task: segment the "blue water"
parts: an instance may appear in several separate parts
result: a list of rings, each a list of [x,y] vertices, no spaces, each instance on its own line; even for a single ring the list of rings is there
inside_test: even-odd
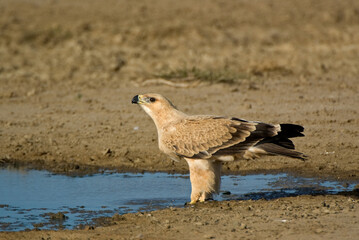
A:
[[[190,198],[190,183],[188,175],[160,173],[147,173],[141,174],[108,172],[78,177],[73,177],[62,175],[56,175],[46,171],[28,170],[0,169],[0,231],[16,231],[35,228],[44,229],[71,229],[78,228],[82,225],[91,225],[93,218],[112,216],[116,213],[122,214],[130,212],[147,211],[170,207],[182,207]],[[243,199],[258,199],[262,198],[271,199],[280,197],[319,193],[330,194],[340,191],[353,189],[355,183],[349,184],[332,181],[323,181],[307,178],[298,178],[285,174],[247,175],[248,176],[231,175],[222,177],[221,194],[214,199],[218,200]],[[68,218],[60,220],[52,220],[48,214],[63,212]]]

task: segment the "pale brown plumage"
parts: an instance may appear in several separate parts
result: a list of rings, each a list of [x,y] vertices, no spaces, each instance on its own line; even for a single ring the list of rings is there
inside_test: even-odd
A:
[[[298,125],[288,124],[282,124],[274,125],[258,122],[248,121],[236,118],[230,118],[204,115],[190,116],[176,109],[172,103],[164,97],[158,94],[145,94],[143,95],[137,95],[132,99],[132,103],[139,104],[151,117],[156,125],[158,133],[160,150],[167,154],[174,160],[185,159],[189,165],[192,188],[191,203],[197,202],[198,200],[203,201],[207,198],[211,197],[212,193],[218,193],[220,182],[220,170],[222,161],[232,161],[238,158],[254,158],[260,155],[280,155],[303,159],[306,157],[302,153],[294,151],[294,144],[288,139],[292,137],[305,136],[300,132],[304,131],[302,127]]]

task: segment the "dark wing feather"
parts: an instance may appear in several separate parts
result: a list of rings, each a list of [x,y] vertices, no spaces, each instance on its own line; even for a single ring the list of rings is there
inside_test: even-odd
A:
[[[275,126],[268,124],[256,122],[251,122],[235,118],[230,119],[221,117],[211,117],[205,116],[201,117],[197,116],[189,119],[182,120],[168,127],[162,135],[162,143],[176,155],[191,158],[209,158],[213,155],[219,155],[236,154],[247,149],[252,146],[260,140],[266,137],[270,137],[277,134]]]
[[[233,121],[237,121],[243,123],[250,123],[254,124],[255,128],[245,140],[236,144],[232,146],[221,150],[215,153],[215,155],[225,155],[242,154],[247,150],[254,145],[259,141],[265,138],[270,138],[276,135],[277,135],[277,130],[275,126],[273,125],[260,122],[252,122],[241,119],[236,118],[232,118]]]

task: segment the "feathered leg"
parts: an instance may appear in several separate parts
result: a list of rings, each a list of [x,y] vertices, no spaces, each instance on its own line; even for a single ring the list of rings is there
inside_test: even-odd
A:
[[[189,166],[190,174],[190,178],[192,190],[191,195],[191,200],[190,204],[194,204],[198,201],[203,202],[208,199],[212,197],[212,194],[219,192],[220,186],[220,181],[221,169],[222,163],[217,161],[210,160],[194,159],[185,158]]]

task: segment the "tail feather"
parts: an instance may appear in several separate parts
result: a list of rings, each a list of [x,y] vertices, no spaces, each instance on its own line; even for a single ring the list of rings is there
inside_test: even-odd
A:
[[[254,147],[254,149],[263,150],[266,154],[273,155],[280,155],[294,158],[298,158],[304,160],[308,157],[300,152],[294,151],[295,147],[293,143],[289,138],[299,137],[303,137],[305,135],[302,133],[305,129],[302,126],[294,124],[280,124],[280,130],[276,136],[272,137],[267,137],[257,143]]]
[[[265,143],[263,144],[257,145],[253,148],[255,149],[259,149],[265,151],[266,154],[271,155],[280,155],[289,157],[296,158],[304,160],[308,157],[307,156],[300,152],[289,149],[273,143]]]
[[[244,141],[232,146],[227,148],[221,149],[213,154],[217,156],[224,156],[242,153],[245,159],[250,159],[258,157],[261,155],[280,155],[305,160],[307,156],[300,152],[294,151],[295,147],[293,143],[289,138],[302,137],[305,135],[302,133],[305,129],[302,126],[294,124],[282,124],[274,125],[258,122],[251,122],[256,123],[254,131],[251,131],[249,136]],[[248,122],[248,121],[241,119],[236,118],[232,118],[232,120],[243,122]]]
[[[278,132],[278,136],[283,137],[290,138],[297,137],[301,137],[305,135],[302,132],[304,131],[304,127],[300,126],[301,125],[291,124],[280,124],[280,132]]]

